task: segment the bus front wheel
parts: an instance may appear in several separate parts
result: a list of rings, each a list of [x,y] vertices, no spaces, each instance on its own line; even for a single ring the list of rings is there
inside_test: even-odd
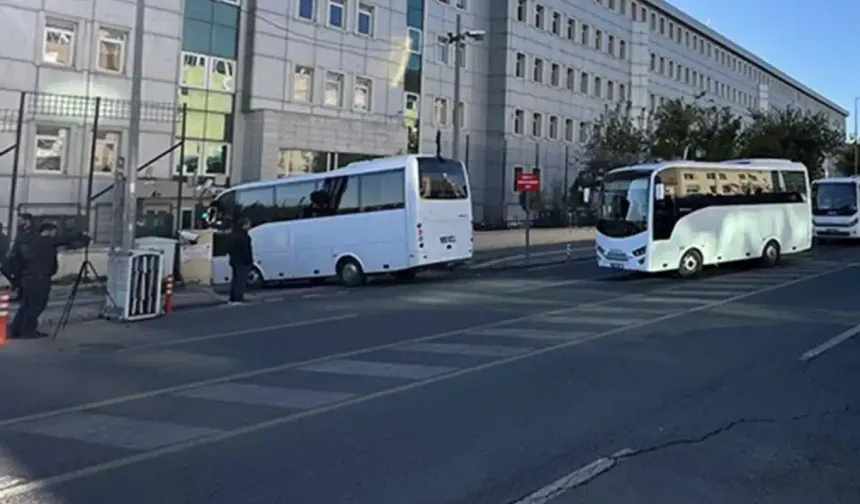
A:
[[[701,253],[694,249],[692,249],[685,252],[681,258],[678,270],[678,274],[683,278],[690,278],[696,276],[701,270],[703,266],[703,259]]]
[[[340,260],[337,265],[337,274],[338,278],[342,284],[348,287],[357,287],[365,284],[367,280],[367,277],[358,261],[351,257],[347,257]]]
[[[779,244],[774,240],[770,240],[765,246],[763,250],[761,260],[764,266],[772,267],[776,265],[779,261],[781,253]]]

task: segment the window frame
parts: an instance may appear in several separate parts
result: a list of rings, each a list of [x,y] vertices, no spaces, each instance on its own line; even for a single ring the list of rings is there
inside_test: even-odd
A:
[[[126,65],[129,33],[107,26],[98,26],[97,31],[96,56],[95,61],[97,71],[114,75],[121,75],[125,73]],[[115,70],[102,67],[101,63],[102,49],[102,44],[106,42],[119,45],[119,68]],[[119,40],[104,36],[103,32],[118,34],[122,37]]]
[[[59,20],[46,19],[43,25],[40,63],[61,67],[68,68],[74,67],[76,63],[77,37],[78,33],[77,26],[70,22],[66,22]],[[61,36],[65,35],[70,38],[69,45],[69,62],[50,61],[46,58],[47,54],[48,36],[50,32],[54,33]],[[68,25],[72,27],[62,26]]]
[[[373,38],[375,34],[375,6],[363,2],[359,2],[357,8],[355,27],[355,31],[357,35]],[[369,20],[369,31],[366,33],[361,30],[361,23],[362,17],[367,17]]]
[[[346,30],[346,28],[349,24],[348,14],[349,0],[327,0],[326,26],[333,29]],[[341,12],[341,24],[339,25],[332,23],[332,8],[340,8]]]
[[[372,78],[365,76],[359,75],[354,77],[353,88],[353,110],[356,110],[360,112],[371,113],[373,110],[373,94],[374,82]],[[366,101],[367,103],[365,108],[357,107],[356,98],[359,89],[364,89],[366,94]]]
[[[296,17],[301,20],[309,22],[315,22],[317,17],[317,0],[299,0],[296,2],[297,8],[296,13]],[[302,15],[303,7],[305,6],[305,2],[309,2],[310,13],[310,17],[306,17]]]
[[[523,136],[525,133],[525,124],[526,118],[524,109],[515,109],[514,111],[512,125],[512,133],[516,136]]]
[[[102,146],[113,144],[114,154],[110,171],[99,170],[99,163],[93,160],[93,174],[96,176],[113,176],[117,169],[117,164],[122,146],[122,131],[115,129],[99,129],[96,133],[95,137],[96,149],[96,156],[101,158],[100,153]],[[111,141],[107,139],[110,135],[114,135],[115,139]],[[104,140],[99,137],[102,135],[106,136]]]
[[[312,103],[314,98],[314,82],[315,70],[313,67],[302,65],[294,65],[292,79],[291,101],[301,103]],[[298,81],[297,77],[303,69],[308,71],[308,73],[304,74],[307,79],[307,98],[297,97],[297,88],[296,84]]]
[[[336,108],[343,108],[345,100],[345,92],[346,76],[344,73],[330,70],[326,70],[325,79],[325,84],[323,100],[323,105],[327,107]],[[328,102],[329,86],[331,82],[337,82],[339,85],[339,99],[337,104],[332,104]],[[331,79],[331,77],[335,77],[335,79]]]
[[[543,119],[544,115],[539,112],[532,112],[532,123],[531,136],[534,138],[543,138],[544,128]]]
[[[67,125],[47,123],[43,124],[36,124],[33,133],[33,144],[34,151],[32,165],[32,173],[50,175],[65,175],[67,166],[69,150],[69,138],[71,134],[71,127]],[[38,148],[39,142],[44,140],[61,141],[62,145],[59,154],[59,170],[46,170],[38,168],[39,157],[38,154]],[[56,134],[39,133],[40,128],[56,130]],[[61,135],[60,132],[65,132],[65,136]]]
[[[435,125],[443,127],[446,127],[450,125],[450,104],[448,98],[436,96],[438,97],[434,97],[433,106],[433,120]],[[444,116],[439,112],[444,112]]]

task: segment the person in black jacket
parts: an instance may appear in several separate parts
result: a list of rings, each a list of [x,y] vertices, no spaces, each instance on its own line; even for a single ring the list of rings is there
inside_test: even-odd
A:
[[[11,288],[15,293],[15,300],[20,300],[22,296],[21,276],[23,266],[20,253],[21,245],[29,240],[33,235],[33,215],[28,213],[24,213],[18,216],[18,229],[13,243],[9,251],[3,256],[2,271],[3,275],[9,280]]]
[[[254,258],[251,238],[249,234],[251,223],[247,218],[242,218],[239,223],[239,227],[233,232],[228,253],[232,274],[230,286],[229,303],[234,304],[243,303],[247,280],[248,275],[254,262]]]
[[[51,279],[57,273],[58,267],[57,247],[64,246],[77,242],[88,242],[89,238],[85,233],[80,233],[66,237],[57,237],[57,225],[49,221],[41,225],[37,234],[31,236],[20,244],[22,301],[10,327],[10,338],[35,338],[47,335],[38,331],[38,320],[48,303],[52,284]]]

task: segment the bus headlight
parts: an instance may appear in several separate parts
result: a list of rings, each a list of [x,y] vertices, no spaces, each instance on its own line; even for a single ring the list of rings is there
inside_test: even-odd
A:
[[[853,227],[857,225],[858,224],[858,220],[860,220],[860,219],[856,218],[854,218],[848,225],[848,227]]]
[[[645,255],[646,251],[646,247],[644,246],[633,251],[634,258],[635,257],[640,257]]]

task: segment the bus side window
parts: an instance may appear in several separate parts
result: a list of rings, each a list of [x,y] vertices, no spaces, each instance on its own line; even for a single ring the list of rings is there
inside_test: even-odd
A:
[[[257,226],[261,224],[273,221],[275,217],[274,206],[274,191],[272,187],[259,188],[238,189],[236,197],[236,208],[238,217],[243,218],[248,218],[251,222],[251,226]]]
[[[315,182],[302,182],[300,183],[292,183],[275,186],[275,220],[280,221],[286,221],[300,219],[304,217],[304,208],[310,206],[310,198],[311,194],[316,188]]]

